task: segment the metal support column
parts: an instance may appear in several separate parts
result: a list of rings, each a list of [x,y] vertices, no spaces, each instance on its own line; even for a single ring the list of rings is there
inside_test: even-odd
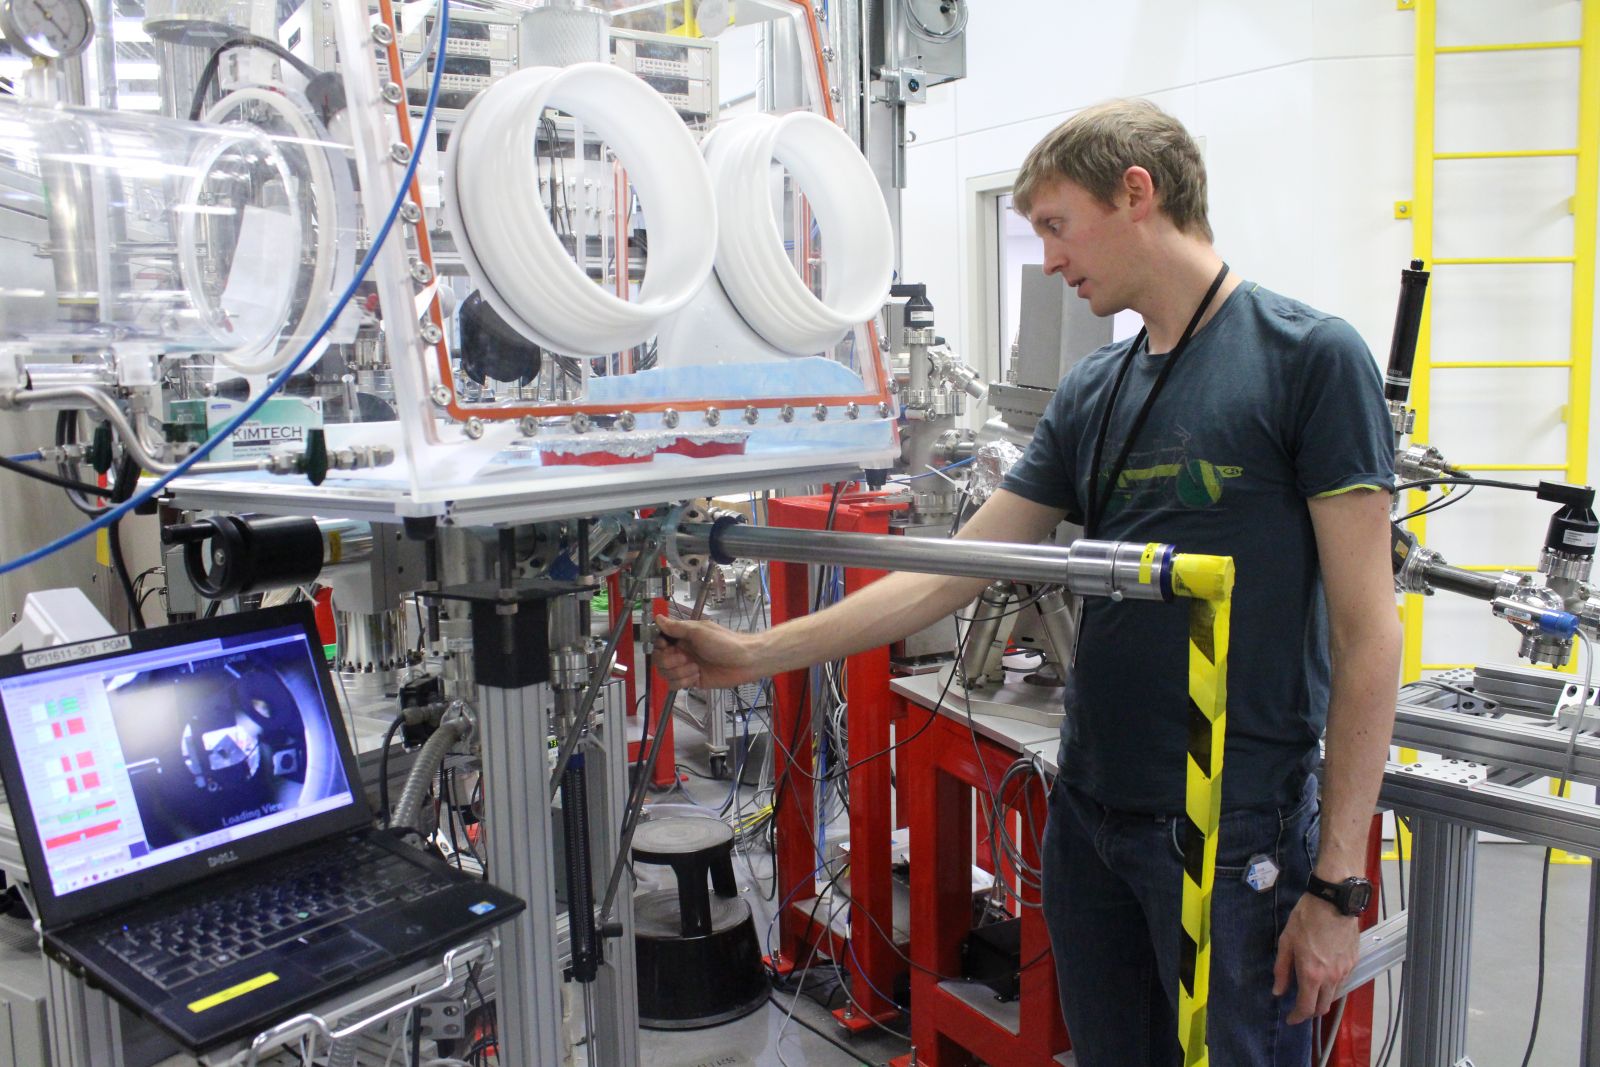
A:
[[[1587,1064],[1600,1064],[1600,864],[1591,865],[1591,882],[1587,930],[1587,946],[1583,1005],[1582,1048],[1580,1062]]]
[[[44,958],[49,992],[49,1038],[52,1064],[56,1067],[102,1067],[123,1062],[119,1008],[105,993],[89,988],[83,979],[71,975],[60,962],[46,954]]]
[[[628,795],[629,773],[625,688],[620,681],[613,681],[604,689],[592,738],[603,751],[603,758],[590,759],[588,780],[590,825],[595,863],[596,898],[605,893],[604,879],[618,848]],[[639,1064],[638,1034],[639,1030],[632,893],[624,892],[618,896],[611,916],[623,928],[619,937],[604,939],[603,959],[593,986],[596,1027],[591,1063],[629,1066]]]
[[[494,883],[526,900],[527,909],[513,921],[501,927],[501,945],[497,961],[499,1061],[511,1064],[556,1064],[562,1062],[560,961],[557,950],[554,854],[549,798],[545,785],[552,692],[543,684],[514,689],[480,686],[478,691],[479,727],[482,733],[484,795],[488,830],[487,866]]]
[[[1402,1026],[1402,1067],[1438,1067],[1457,1064],[1466,1057],[1467,1004],[1477,829],[1428,817],[1413,816],[1413,880],[1408,908],[1407,966],[1405,975],[1406,1011]]]

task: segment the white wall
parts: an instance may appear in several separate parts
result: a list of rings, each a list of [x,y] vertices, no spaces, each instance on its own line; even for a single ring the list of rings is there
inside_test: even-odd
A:
[[[1073,0],[1013,0],[974,6],[968,32],[968,79],[930,90],[928,104],[909,113],[908,187],[904,199],[904,277],[927,283],[945,334],[968,342],[971,307],[968,180],[1015,169],[1034,142],[1075,110],[1114,95],[1145,95],[1179,117],[1202,142],[1210,177],[1210,212],[1219,250],[1242,276],[1351,320],[1381,363],[1387,356],[1401,270],[1412,252],[1411,223],[1394,219],[1394,203],[1413,194],[1413,16],[1389,0],[1134,0],[1116,5]],[[1576,54],[1544,52],[1517,55],[1440,57],[1436,145],[1440,151],[1574,146],[1576,133]],[[1570,254],[1572,162],[1567,159],[1437,164],[1436,254],[1441,256]],[[1568,345],[1569,267],[1445,267],[1433,279],[1434,359],[1565,358]],[[1456,463],[1541,462],[1564,452],[1564,371],[1436,371],[1432,440]],[[1535,563],[1551,508],[1519,494],[1482,490],[1429,525],[1428,541],[1457,563]],[[1577,38],[1580,9],[1577,0],[1452,0],[1440,14],[1440,43]],[[1516,637],[1476,603],[1440,597],[1428,609],[1424,660],[1513,660]],[[1591,442],[1590,481],[1600,479],[1595,444]]]

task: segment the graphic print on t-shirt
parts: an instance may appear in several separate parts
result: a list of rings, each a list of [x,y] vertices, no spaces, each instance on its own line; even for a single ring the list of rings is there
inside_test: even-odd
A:
[[[1156,448],[1132,450],[1105,510],[1105,518],[1169,510],[1176,506],[1190,510],[1211,508],[1221,502],[1227,481],[1244,475],[1244,467],[1194,455],[1191,446],[1192,432],[1176,424],[1167,435],[1167,442]],[[1110,472],[1108,463],[1098,474],[1102,488]]]

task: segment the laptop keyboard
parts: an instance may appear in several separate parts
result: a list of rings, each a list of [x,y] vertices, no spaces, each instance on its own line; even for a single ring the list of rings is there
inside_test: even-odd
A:
[[[367,841],[340,844],[337,851],[290,863],[267,880],[243,884],[174,913],[131,923],[100,936],[100,944],[164,990],[227,967],[274,947],[386,904],[414,902],[455,884],[453,880],[415,864]]]

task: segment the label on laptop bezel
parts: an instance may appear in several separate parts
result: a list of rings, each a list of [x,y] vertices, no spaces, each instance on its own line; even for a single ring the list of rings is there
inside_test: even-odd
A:
[[[132,643],[127,635],[104,638],[69,645],[57,646],[21,654],[22,664],[29,670],[40,669],[117,652],[131,651]]]
[[[0,782],[4,783],[42,924],[47,929],[136,905],[153,894],[268,857],[288,853],[320,839],[372,826],[372,815],[326,662],[310,605],[305,602],[135,632],[117,639],[106,638],[39,652],[57,653],[47,662],[31,665],[24,659],[37,653],[14,653],[0,657],[0,678],[29,674],[63,664],[167,647],[214,638],[230,639],[288,626],[300,628],[306,635],[314,671],[351,791],[351,804],[275,828],[271,832],[244,837],[157,866],[57,896],[52,889],[38,827],[23,784],[22,772],[6,717],[4,696],[0,693]],[[231,851],[238,859],[219,866],[212,861]],[[104,647],[113,640],[118,647]]]

